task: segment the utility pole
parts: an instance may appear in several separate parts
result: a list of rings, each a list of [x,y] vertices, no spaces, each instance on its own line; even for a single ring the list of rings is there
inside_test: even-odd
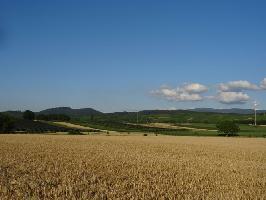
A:
[[[256,127],[257,123],[257,107],[258,105],[256,101],[254,103],[254,116],[255,114],[254,119],[254,124]]]

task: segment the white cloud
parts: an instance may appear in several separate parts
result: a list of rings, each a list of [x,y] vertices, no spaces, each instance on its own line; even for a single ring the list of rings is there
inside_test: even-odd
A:
[[[245,80],[240,80],[238,81],[232,81],[227,83],[223,83],[219,84],[219,90],[223,92],[231,92],[229,91],[235,92],[239,92],[245,90],[256,90],[261,89],[256,85],[251,83]]]
[[[262,89],[266,89],[266,78],[265,78],[261,81],[260,88]]]
[[[246,94],[242,92],[220,92],[217,97],[217,99],[220,103],[227,104],[242,104],[246,103],[249,99],[249,96]]]
[[[177,91],[173,89],[163,88],[157,92],[160,93],[164,96],[169,97],[171,98],[176,96],[177,95]]]
[[[217,101],[223,104],[242,104],[246,103],[251,99],[246,91],[253,90],[266,90],[266,78],[264,78],[259,85],[253,84],[246,80],[232,81],[225,83],[221,83],[218,88],[216,87],[218,94],[214,95],[212,89],[208,95],[202,95],[210,89],[206,86],[198,83],[187,83],[177,87],[178,88],[172,88],[165,85],[158,89],[151,92],[152,94],[165,99],[173,101],[200,101],[204,100]]]
[[[202,93],[208,91],[208,88],[205,86],[201,84],[197,83],[190,83],[192,84],[188,84],[184,85],[182,89],[187,92],[190,93]]]
[[[175,88],[170,88],[166,86],[164,86],[157,90],[152,91],[151,93],[157,96],[159,96],[169,100],[178,101],[198,101],[203,100],[203,97],[199,94],[205,92],[209,89],[205,86],[197,83],[192,83],[190,84],[186,84],[180,87]]]

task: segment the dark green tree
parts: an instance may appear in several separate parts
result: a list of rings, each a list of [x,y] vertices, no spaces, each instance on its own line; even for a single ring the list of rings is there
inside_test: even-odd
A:
[[[43,114],[40,114],[36,116],[36,119],[39,120],[48,121],[48,116]]]
[[[26,110],[23,114],[23,118],[27,120],[34,120],[35,118],[35,113],[29,110]]]
[[[235,123],[231,121],[221,121],[216,124],[216,126],[217,128],[220,133],[219,135],[230,136],[238,136],[238,133],[240,130],[239,126]]]
[[[12,118],[6,115],[4,115],[0,114],[0,132],[4,133],[9,132],[13,129],[14,125],[14,122]]]

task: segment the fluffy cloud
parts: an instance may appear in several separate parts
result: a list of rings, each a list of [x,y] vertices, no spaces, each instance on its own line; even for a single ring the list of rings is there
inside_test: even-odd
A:
[[[266,90],[266,78],[264,78],[259,85],[257,85],[245,80],[232,81],[225,83],[220,83],[218,87],[219,88],[215,87],[217,93],[214,95],[212,89],[208,95],[203,95],[203,93],[207,92],[209,88],[204,85],[198,83],[194,83],[184,84],[176,88],[172,88],[167,86],[163,86],[157,90],[151,91],[152,94],[168,100],[175,101],[199,101],[206,100],[217,101],[223,104],[243,104],[249,102],[250,98],[247,92],[253,90],[253,91]]]
[[[262,90],[263,89],[266,89],[266,78],[264,78],[261,82],[260,86]]]
[[[190,83],[192,84],[188,84],[184,85],[182,89],[187,92],[190,93],[202,93],[208,91],[208,88],[205,86],[201,84],[197,83]]]
[[[220,103],[227,104],[242,104],[246,103],[249,99],[249,96],[246,94],[242,92],[220,92],[217,97],[217,99]]]
[[[152,91],[151,93],[157,96],[159,96],[169,100],[178,101],[198,101],[203,100],[203,98],[200,94],[207,91],[208,89],[207,87],[198,83],[192,83],[190,84],[186,84],[180,87],[174,88],[165,87],[161,87],[160,89]]]
[[[243,80],[238,80],[240,81],[232,81],[227,83],[223,83],[219,84],[219,90],[223,92],[231,92],[229,91],[235,92],[239,92],[245,90],[258,90],[259,88],[258,86],[247,81]]]

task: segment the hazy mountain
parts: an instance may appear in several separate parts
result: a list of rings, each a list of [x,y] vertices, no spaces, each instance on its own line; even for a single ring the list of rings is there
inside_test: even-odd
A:
[[[253,114],[254,112],[254,110],[252,109],[244,109],[236,108],[226,109],[222,109],[206,108],[196,108],[194,109],[189,109],[190,111],[199,112],[203,112],[220,113],[226,113],[243,114]],[[258,110],[257,113],[266,113],[266,110]]]
[[[187,113],[191,112],[191,113],[195,112],[206,113],[218,113],[225,114],[253,114],[254,112],[254,110],[252,109],[243,109],[237,108],[227,109],[223,109],[205,108],[197,108],[193,109],[189,109],[185,110],[180,109],[176,110],[148,110],[140,111],[141,113],[146,114],[172,114]],[[266,113],[266,110],[257,110],[257,113]]]
[[[166,114],[193,114],[193,112],[206,113],[237,114],[253,114],[255,110],[249,109],[241,109],[237,108],[227,109],[202,108],[194,108],[196,109],[178,110],[145,110],[138,112],[141,114],[149,115]],[[56,108],[52,108],[48,109],[38,112],[36,112],[37,116],[39,114],[64,114],[70,117],[78,117],[101,114],[106,115],[117,116],[115,115],[122,116],[127,115],[135,112],[121,112],[107,113],[105,114],[101,112],[91,108],[89,108],[73,109],[69,107],[58,107]],[[19,111],[5,111],[7,112],[2,112],[16,118],[22,118],[23,114],[23,112]],[[266,110],[258,110],[257,113],[266,113]]]

